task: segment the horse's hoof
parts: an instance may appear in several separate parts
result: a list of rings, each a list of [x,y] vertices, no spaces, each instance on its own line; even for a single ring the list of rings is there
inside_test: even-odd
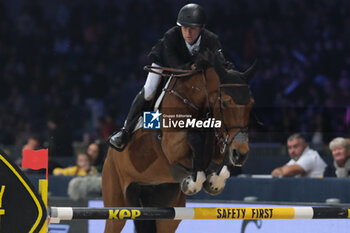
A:
[[[215,196],[213,195],[217,195],[220,194],[223,190],[225,186],[225,185],[222,187],[217,187],[212,184],[214,183],[207,180],[203,183],[203,188],[205,192],[209,194]],[[208,175],[211,176],[212,176],[212,174]]]
[[[209,194],[212,195],[216,195],[220,194],[223,190],[225,186],[226,182],[226,180],[230,177],[230,173],[225,164],[218,175],[214,172],[207,176],[206,180],[203,185],[204,191]]]
[[[181,189],[184,194],[189,195],[193,195],[199,192],[202,188],[203,182],[206,180],[204,172],[197,172],[197,177],[196,181],[194,181],[193,176],[189,176],[184,179],[183,180],[181,184]]]

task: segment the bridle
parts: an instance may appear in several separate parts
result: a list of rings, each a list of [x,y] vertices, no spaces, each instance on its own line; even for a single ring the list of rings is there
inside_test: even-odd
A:
[[[219,132],[218,132],[215,127],[215,135],[218,141],[218,142],[222,144],[222,146],[220,146],[220,152],[221,154],[225,153],[226,149],[226,147],[231,145],[231,144],[236,138],[236,137],[242,133],[246,134],[248,131],[248,125],[245,125],[241,126],[237,125],[227,126],[224,121],[224,117],[222,107],[223,103],[221,93],[222,93],[221,89],[223,88],[232,87],[247,87],[250,85],[246,84],[220,84],[218,91],[218,96],[217,101],[219,102],[219,106],[220,120],[221,118],[224,131],[223,129],[224,134],[220,136]],[[239,130],[235,131],[233,136],[229,141],[229,130],[232,129],[237,129]],[[238,140],[242,142],[242,139]]]
[[[221,89],[231,87],[248,87],[248,84],[220,84],[219,86],[217,98],[214,103],[219,102],[219,108],[220,118],[222,121],[223,133],[220,133],[216,127],[214,129],[215,136],[220,145],[220,153],[224,154],[226,150],[236,138],[239,135],[248,133],[248,125],[240,126],[237,125],[227,126],[223,121],[224,120],[222,106],[223,101],[222,100]],[[208,90],[207,89],[207,81],[206,76],[204,70],[187,70],[170,68],[166,67],[146,66],[145,65],[144,70],[160,75],[163,77],[167,77],[182,78],[191,76],[200,72],[202,73],[202,77],[206,92],[206,97],[209,110],[206,114],[206,118],[213,116],[212,107],[210,103]],[[163,91],[174,95],[183,101],[187,105],[198,112],[199,108],[188,99],[174,89],[177,79],[175,81],[170,88],[163,88]],[[235,131],[233,137],[229,140],[229,129],[239,129]],[[169,73],[164,73],[155,71],[154,69],[171,72]]]

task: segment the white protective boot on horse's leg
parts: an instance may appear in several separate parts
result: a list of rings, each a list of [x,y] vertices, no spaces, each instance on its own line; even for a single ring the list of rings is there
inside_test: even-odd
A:
[[[212,173],[207,176],[206,180],[203,185],[205,192],[212,195],[216,195],[220,193],[221,193],[225,186],[226,182],[226,181],[230,176],[230,172],[228,169],[227,165],[224,165],[221,170],[219,174],[217,175],[216,171]]]
[[[192,175],[187,177],[182,181],[181,188],[182,192],[186,194],[187,195],[193,195],[199,192],[202,188],[203,184],[206,179],[205,173],[202,171],[197,171],[196,181],[195,182]]]

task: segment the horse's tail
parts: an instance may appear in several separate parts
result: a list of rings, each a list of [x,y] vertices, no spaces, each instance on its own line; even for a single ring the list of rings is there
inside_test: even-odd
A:
[[[131,183],[127,189],[126,195],[128,199],[130,206],[141,207],[163,207],[168,206],[171,201],[176,197],[178,192],[180,192],[179,184],[175,183],[170,184],[150,185],[142,185],[135,183]],[[155,220],[134,220],[135,229],[137,233],[157,233],[156,222]]]

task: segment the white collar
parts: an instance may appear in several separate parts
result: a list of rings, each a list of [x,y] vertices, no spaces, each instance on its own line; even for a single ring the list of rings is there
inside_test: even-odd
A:
[[[346,161],[344,167],[342,168],[346,168],[345,169],[350,171],[350,159],[346,159],[348,160]],[[338,169],[342,167],[338,167],[340,166],[334,161],[333,160],[334,166],[337,170]]]
[[[199,51],[200,43],[201,39],[201,35],[200,35],[196,42],[192,45],[190,45],[186,40],[185,42],[186,46],[188,49],[191,55],[194,55],[198,53]]]
[[[335,172],[337,177],[347,177],[349,176],[348,172],[350,171],[350,159],[347,159],[347,160],[344,167],[339,167],[337,163],[334,160],[333,164],[334,162],[334,168],[335,166],[336,170]]]

